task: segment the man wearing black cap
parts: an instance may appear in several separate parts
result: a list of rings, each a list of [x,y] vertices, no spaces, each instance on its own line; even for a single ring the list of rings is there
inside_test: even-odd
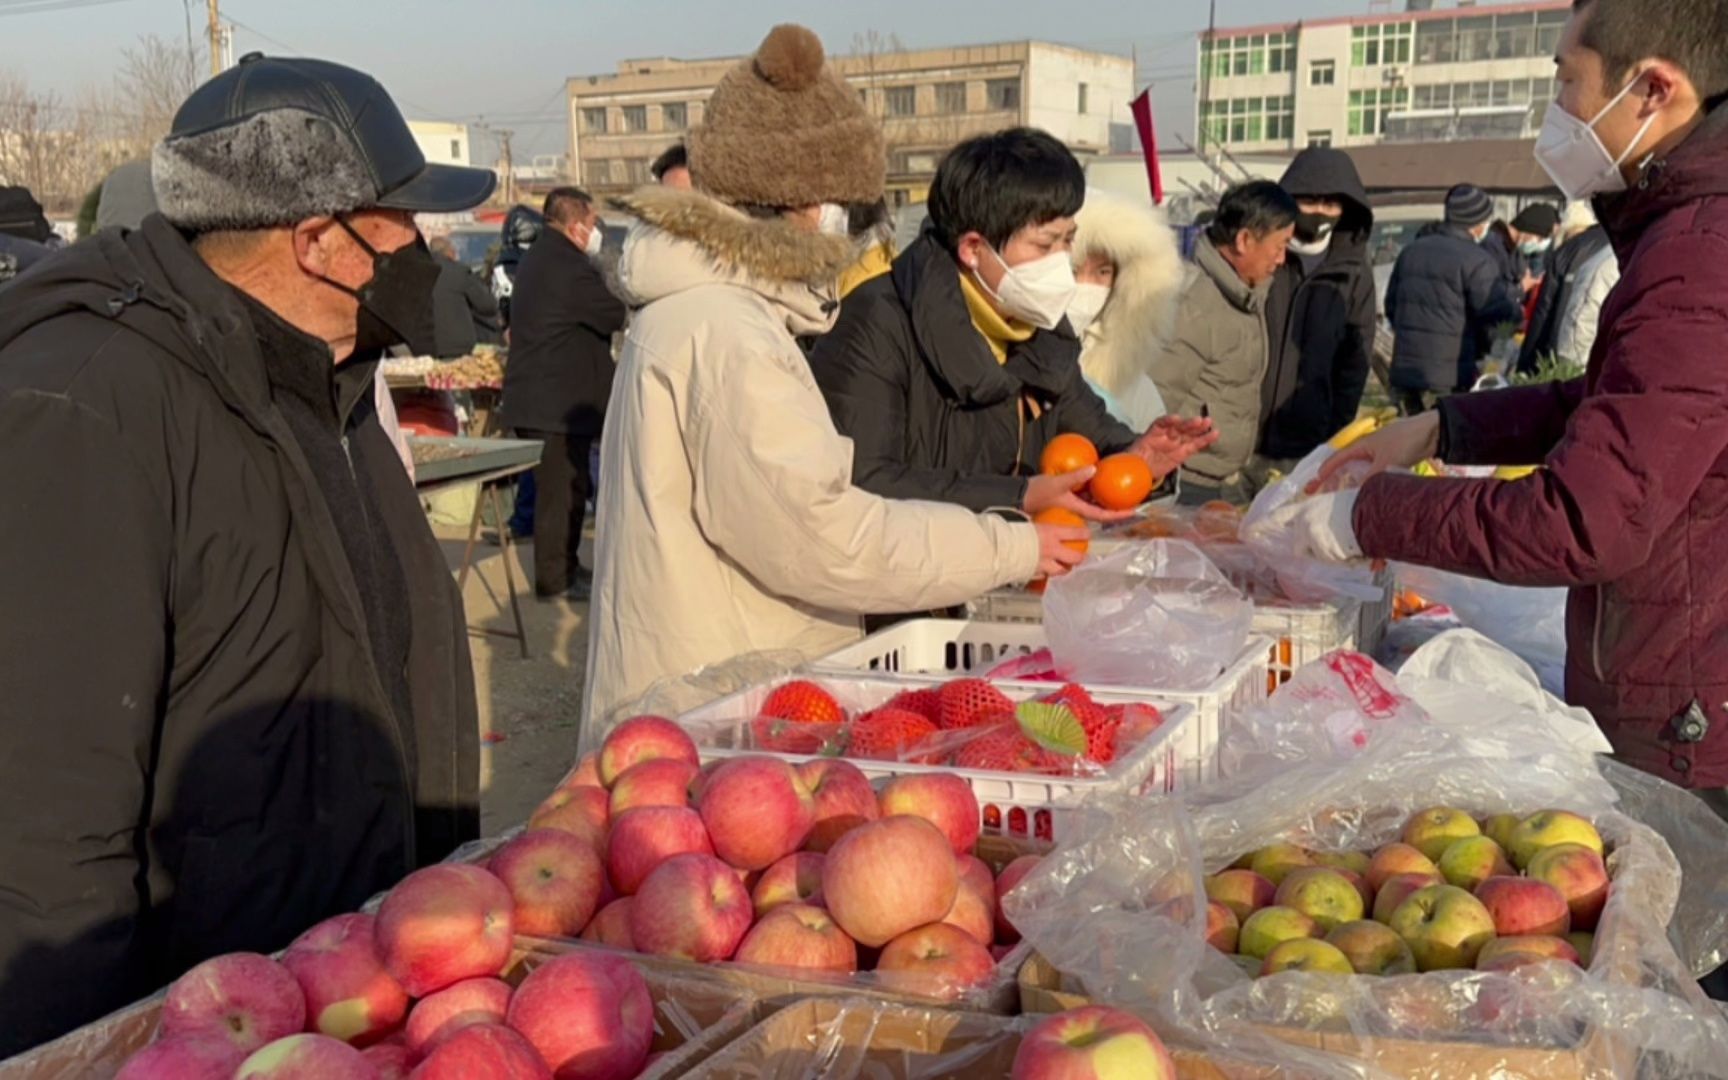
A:
[[[1493,215],[1493,202],[1483,189],[1466,184],[1455,187],[1447,194],[1445,224],[1419,237],[1398,259],[1386,294],[1385,313],[1396,335],[1392,380],[1402,411],[1411,416],[1431,408],[1435,397],[1468,388],[1477,379],[1479,358],[1488,351],[1496,328],[1521,322],[1522,308],[1511,284],[1504,279],[1491,254],[1480,245]]]
[[[158,212],[131,233],[102,232],[12,286],[0,321],[0,651],[0,868],[0,1057],[45,1040],[157,988],[201,959],[230,950],[274,951],[319,918],[345,910],[477,833],[478,725],[459,596],[373,408],[373,373],[381,350],[398,342],[427,353],[436,273],[412,215],[472,208],[492,192],[490,172],[427,165],[388,94],[367,75],[329,63],[251,57],[192,94],[153,157]]]

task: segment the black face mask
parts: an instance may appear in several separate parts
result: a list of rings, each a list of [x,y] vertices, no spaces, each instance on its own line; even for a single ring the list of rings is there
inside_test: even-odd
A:
[[[1298,241],[1309,244],[1316,243],[1329,237],[1341,221],[1341,216],[1316,213],[1301,212],[1297,217],[1295,235]]]
[[[421,237],[399,250],[380,254],[344,219],[338,216],[337,221],[374,260],[373,278],[356,290],[332,281],[328,283],[355,298],[360,303],[356,331],[356,353],[382,351],[399,344],[407,346],[416,356],[435,355],[434,289],[441,270]]]

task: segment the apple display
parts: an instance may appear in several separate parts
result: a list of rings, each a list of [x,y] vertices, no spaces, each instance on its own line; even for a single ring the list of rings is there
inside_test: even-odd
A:
[[[858,969],[857,946],[833,920],[826,910],[808,904],[788,903],[773,908],[748,931],[733,958],[738,963],[850,973]]]
[[[1231,909],[1239,921],[1244,921],[1256,911],[1274,905],[1277,886],[1252,870],[1228,869],[1205,879],[1205,890],[1209,899],[1223,904]]]
[[[234,1074],[234,1080],[375,1080],[376,1071],[360,1050],[331,1037],[313,1033],[303,1033],[278,1039],[257,1050],[244,1060]]]
[[[815,824],[814,797],[789,764],[778,759],[764,756],[750,756],[731,760],[709,775],[696,806],[710,837],[715,855],[730,865],[745,871],[763,870],[801,848]]]
[[[1297,911],[1313,919],[1325,933],[1341,924],[1362,919],[1366,912],[1363,897],[1357,886],[1340,871],[1317,867],[1296,870],[1289,874],[1278,888],[1274,904]]]
[[[375,926],[375,944],[385,969],[411,997],[422,997],[467,978],[499,974],[509,957],[514,935],[513,901],[506,885],[483,868],[463,864],[439,864],[412,872],[387,894],[379,910]]]
[[[996,968],[988,949],[965,931],[941,922],[911,929],[893,939],[883,948],[875,969],[886,987],[903,992],[949,996],[987,981]]]
[[[550,828],[565,831],[590,844],[598,854],[605,856],[610,818],[610,795],[604,789],[584,786],[556,790],[530,815],[528,829]]]
[[[404,1034],[405,1045],[415,1056],[425,1056],[440,1042],[468,1026],[485,1023],[503,1023],[512,992],[511,986],[496,977],[483,977],[464,980],[426,997],[415,1004],[409,1015]]]
[[[1481,835],[1481,829],[1475,819],[1463,811],[1445,807],[1435,807],[1418,812],[1407,821],[1399,838],[1402,842],[1415,848],[1431,861],[1437,861],[1454,841]]]
[[[811,793],[814,805],[814,824],[805,846],[808,851],[824,853],[848,830],[880,817],[880,810],[876,793],[867,777],[851,762],[836,758],[819,758],[797,765],[796,770],[800,780]]]
[[[1041,863],[1041,857],[1036,855],[1022,855],[1010,862],[996,878],[995,893],[997,900],[995,907],[995,935],[997,940],[1005,944],[1014,944],[1020,940],[1021,935],[1003,910],[1003,898],[1020,884]]]
[[[584,940],[635,952],[635,946],[630,929],[630,910],[633,900],[627,896],[613,901],[600,910],[579,937]]]
[[[1471,891],[1483,882],[1493,877],[1515,874],[1516,872],[1498,843],[1485,836],[1476,836],[1457,841],[1448,847],[1438,861],[1438,867],[1448,884]]]
[[[1416,963],[1408,944],[1396,933],[1381,923],[1368,920],[1360,920],[1337,926],[1324,939],[1343,953],[1356,973],[1364,975],[1389,976],[1416,973]]]
[[[365,1045],[397,1027],[408,1012],[408,993],[385,971],[376,951],[376,920],[372,915],[348,914],[329,918],[301,934],[282,954],[281,963],[301,985],[306,1003],[306,1028],[357,1045]]]
[[[1371,918],[1382,923],[1389,923],[1397,908],[1406,900],[1417,892],[1432,885],[1445,884],[1438,873],[1405,873],[1395,875],[1385,881],[1376,896]]]
[[[1597,927],[1608,900],[1611,884],[1605,865],[1600,855],[1588,846],[1577,844],[1563,844],[1541,849],[1533,856],[1527,869],[1527,877],[1552,885],[1566,899],[1570,913],[1572,930],[1594,932]]]
[[[566,832],[554,829],[531,829],[502,846],[490,859],[487,868],[507,886],[514,902],[516,934],[543,937],[576,937],[596,913],[606,875],[601,860],[591,845]]]
[[[256,953],[239,952],[218,956],[200,963],[175,980],[168,989],[162,1006],[160,1026],[163,1037],[221,1037],[248,1054],[274,1041],[306,1029],[306,1000],[294,975],[275,960]]]
[[[692,853],[713,854],[710,836],[697,811],[687,808],[646,807],[625,812],[613,824],[607,850],[608,877],[615,891],[622,896],[634,895],[653,870],[675,855]]]
[[[248,1053],[226,1037],[218,1035],[182,1035],[165,1037],[147,1045],[129,1058],[115,1076],[113,1080],[230,1080]]]
[[[636,950],[653,955],[674,957],[703,963],[730,959],[754,920],[754,910],[749,894],[735,869],[708,854],[679,854],[661,864],[643,882],[630,909],[630,931]]]
[[[955,855],[971,854],[981,832],[981,811],[970,785],[961,777],[944,773],[901,775],[889,781],[880,794],[879,803],[883,817],[906,815],[921,817],[935,825],[948,839]]]
[[[633,765],[617,778],[611,788],[609,814],[615,817],[630,809],[653,806],[687,807],[690,803],[689,788],[699,771],[697,766],[687,761],[671,758],[656,758]]]
[[[823,854],[811,852],[800,852],[786,856],[762,872],[752,888],[752,899],[756,916],[760,918],[776,907],[785,904],[796,903],[823,906],[822,887]]]
[[[506,1024],[530,1043],[548,1067],[559,1076],[624,1080],[640,1073],[648,1056],[655,1030],[655,1010],[648,986],[634,966],[622,957],[591,951],[567,953],[548,960],[529,973],[513,995],[506,1014]],[[676,858],[718,863],[709,856],[687,855]]]
[[[1279,842],[1254,852],[1248,868],[1276,886],[1281,885],[1285,877],[1295,870],[1315,866],[1312,853],[1297,845]]]
[[[1319,939],[1303,938],[1284,942],[1272,950],[1264,959],[1261,974],[1267,976],[1289,971],[1346,975],[1354,975],[1355,971],[1348,957],[1337,947]]]
[[[644,761],[663,758],[684,761],[694,766],[700,766],[699,754],[693,740],[678,724],[666,718],[654,716],[639,716],[620,722],[604,739],[599,756],[599,776],[608,788],[629,768]]]
[[[1219,901],[1209,901],[1207,912],[1206,937],[1208,945],[1225,954],[1237,952],[1240,930],[1240,924],[1233,910]]]
[[[1539,852],[1549,848],[1575,843],[1587,848],[1599,857],[1604,856],[1605,848],[1600,834],[1591,822],[1575,813],[1559,810],[1544,810],[1524,819],[1512,832],[1509,853],[1518,867],[1527,871],[1531,862]]]
[[[1567,900],[1555,887],[1541,880],[1511,876],[1497,876],[1482,882],[1475,890],[1475,894],[1492,915],[1498,934],[1504,937],[1535,935],[1564,935],[1570,931],[1571,917]]]
[[[856,828],[844,835],[824,857],[822,888],[826,905],[841,928],[860,945],[876,948],[914,928],[942,921],[952,907],[959,888],[958,866],[948,837],[924,818],[896,814]]]
[[[1473,968],[1482,947],[1496,936],[1493,919],[1484,905],[1467,891],[1448,885],[1435,885],[1417,892],[1397,908],[1389,925],[1409,945],[1421,972]]]
[[[553,1080],[554,1074],[535,1047],[522,1035],[498,1022],[487,1022],[466,1027],[438,1045],[410,1075],[410,1080]]]
[[[1022,1038],[1011,1067],[1010,1080],[1176,1080],[1179,1074],[1169,1051],[1150,1027],[1129,1013],[1103,1006],[1091,1006],[1056,1014],[1040,1022]]]
[[[1323,937],[1320,925],[1307,915],[1289,908],[1274,906],[1255,911],[1241,926],[1238,947],[1241,954],[1261,960],[1280,944],[1294,939]]]

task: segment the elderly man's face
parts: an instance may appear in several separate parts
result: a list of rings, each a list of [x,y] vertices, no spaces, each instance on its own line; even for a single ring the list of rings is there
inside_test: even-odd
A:
[[[373,257],[344,230],[339,222],[332,221],[319,237],[319,243],[328,253],[323,276],[350,289],[358,289],[371,280],[374,272]],[[347,224],[380,254],[394,251],[412,244],[419,235],[411,213],[388,210],[365,210],[346,215]],[[352,298],[344,298],[352,305]]]

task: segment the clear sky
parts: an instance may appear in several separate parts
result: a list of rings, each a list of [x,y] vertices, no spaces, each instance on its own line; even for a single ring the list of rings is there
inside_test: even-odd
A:
[[[774,23],[798,20],[817,31],[833,53],[847,52],[855,33],[895,34],[907,48],[1034,38],[1128,55],[1137,50],[1142,76],[1155,81],[1161,130],[1191,132],[1196,32],[1207,24],[1207,0],[808,0],[308,0],[221,0],[224,16],[237,24],[236,50],[317,55],[368,70],[383,82],[410,116],[472,121],[481,116],[518,131],[518,154],[556,153],[566,145],[559,94],[563,77],[612,71],[619,59],[651,56],[701,57],[747,53]],[[206,0],[0,0],[0,74],[22,74],[36,90],[54,90],[70,101],[82,85],[107,82],[121,49],[146,33],[184,41],[188,5],[195,36],[206,23]],[[1217,0],[1220,26],[1366,13],[1369,0]]]

